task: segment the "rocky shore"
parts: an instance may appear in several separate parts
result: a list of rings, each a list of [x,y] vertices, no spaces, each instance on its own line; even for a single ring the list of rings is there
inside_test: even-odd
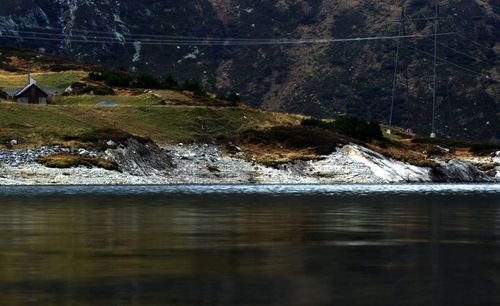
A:
[[[339,148],[333,153],[318,160],[301,160],[272,167],[257,163],[241,151],[229,157],[217,145],[201,144],[186,144],[168,145],[161,148],[152,143],[142,143],[134,139],[129,139],[120,144],[112,144],[105,150],[89,150],[84,148],[44,147],[28,150],[0,149],[0,185],[95,185],[118,184],[130,185],[143,184],[286,184],[393,183],[444,182],[500,182],[500,157],[479,157],[466,159],[445,161],[435,160],[438,166],[431,168],[414,166],[399,161],[395,161],[359,145],[349,144]],[[38,163],[39,156],[46,156],[61,153],[66,153],[103,158],[116,162],[118,170],[109,170],[93,167],[78,167],[62,169],[49,168]],[[488,171],[483,171],[484,165],[488,165]]]

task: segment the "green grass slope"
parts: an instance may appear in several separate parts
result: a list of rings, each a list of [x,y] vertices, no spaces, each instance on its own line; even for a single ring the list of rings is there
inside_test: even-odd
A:
[[[105,107],[85,105],[63,105],[43,106],[21,105],[13,103],[0,102],[0,142],[2,146],[12,139],[17,139],[21,147],[29,147],[54,144],[68,144],[68,141],[85,143],[88,135],[98,130],[111,128],[151,139],[160,143],[179,142],[208,141],[229,138],[244,130],[284,125],[293,125],[299,122],[297,118],[287,115],[262,111],[257,109],[236,107],[232,108],[223,108],[192,106],[127,106]]]

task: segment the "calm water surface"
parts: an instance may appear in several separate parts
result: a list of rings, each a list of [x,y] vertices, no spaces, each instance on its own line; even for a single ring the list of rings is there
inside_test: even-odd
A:
[[[500,185],[441,185],[377,186],[362,185],[358,186],[198,186],[142,187],[0,187],[0,305],[324,305],[500,305]]]

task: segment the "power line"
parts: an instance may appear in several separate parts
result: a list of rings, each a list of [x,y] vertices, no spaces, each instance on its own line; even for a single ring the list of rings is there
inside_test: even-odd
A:
[[[472,42],[478,46],[483,48],[487,50],[493,50],[493,48],[492,47],[488,47],[484,45],[483,45],[476,41],[469,38],[462,33],[458,31],[455,31],[455,35],[462,37],[462,38]]]
[[[80,33],[85,33],[75,36],[82,36],[91,33],[108,35],[115,38],[117,33],[125,37],[131,37],[139,39],[156,38],[174,39],[183,40],[185,39],[190,40],[226,40],[228,39],[236,41],[249,41],[256,40],[250,38],[212,37],[189,36],[173,35],[149,34],[135,33],[137,34],[129,33],[123,33],[103,31],[75,29],[71,29],[67,32],[74,36],[73,32]],[[67,29],[51,27],[31,26],[24,26],[24,28],[30,28],[43,30],[50,31],[54,31],[58,32],[57,34],[66,36],[70,34],[63,33]],[[24,30],[17,30],[13,29],[11,30],[6,30],[4,31],[16,32],[20,32]]]
[[[58,36],[69,37],[67,36],[85,37],[90,36],[89,33],[107,35],[105,36],[96,38],[115,38],[119,35],[128,38],[136,40],[172,40],[177,41],[181,40],[196,41],[238,41],[246,42],[263,41],[290,40],[290,38],[244,38],[222,37],[209,37],[193,36],[171,35],[149,34],[144,34],[124,33],[103,31],[71,29],[66,34],[64,29],[51,27],[29,26],[24,26],[24,28],[30,28],[48,31],[55,31],[58,33],[51,33],[35,31],[15,30],[17,29],[4,30],[4,32],[19,33],[27,32],[26,33],[46,34],[50,36]],[[73,34],[76,33],[84,33],[82,34]]]
[[[442,33],[423,35],[425,34],[419,34],[395,36],[378,36],[366,37],[319,39],[286,39],[264,40],[244,41],[223,40],[219,41],[213,41],[195,40],[191,41],[181,40],[140,41],[142,45],[170,45],[174,46],[179,45],[221,46],[243,46],[266,45],[287,45],[310,44],[326,44],[340,42],[353,42],[368,41],[385,40],[402,39],[423,37],[454,35],[453,31],[448,33]],[[69,42],[81,43],[120,44],[134,44],[138,41],[121,40],[109,37],[110,38],[86,39],[70,39]],[[43,37],[41,36],[33,37],[22,35],[0,35],[0,38],[12,38],[43,41],[61,41],[62,39],[51,37]]]
[[[464,70],[472,73],[478,75],[482,75],[482,73],[472,70],[457,64],[449,61],[449,60],[439,57],[435,57],[439,60],[443,62]],[[419,53],[432,57],[434,57],[434,55],[430,53],[423,51],[414,47],[409,46],[407,47]]]
[[[457,53],[474,60],[478,62],[486,64],[487,63],[474,57],[468,54],[453,48],[446,45],[438,42],[439,45],[451,50]]]

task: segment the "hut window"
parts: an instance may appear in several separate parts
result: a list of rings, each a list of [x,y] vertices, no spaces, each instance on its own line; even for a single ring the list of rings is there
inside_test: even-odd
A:
[[[22,97],[18,99],[18,102],[21,103],[27,104],[29,102],[27,97]]]
[[[39,104],[43,104],[43,105],[47,104],[47,99],[44,97],[40,97],[39,100]]]

